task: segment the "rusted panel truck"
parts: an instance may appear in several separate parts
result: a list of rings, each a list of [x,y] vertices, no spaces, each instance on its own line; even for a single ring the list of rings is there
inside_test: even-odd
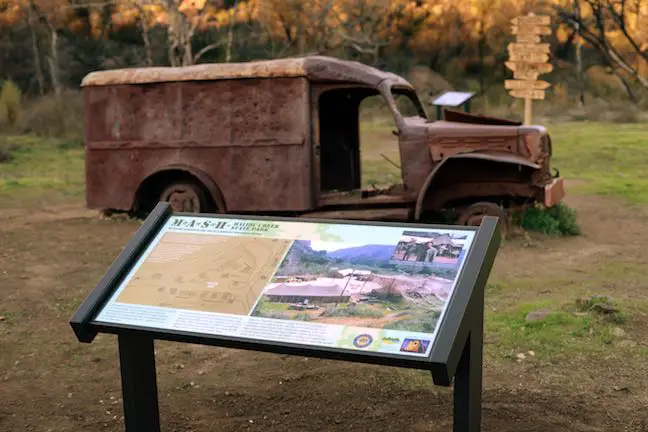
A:
[[[109,211],[146,212],[159,201],[168,201],[176,211],[275,215],[393,221],[430,221],[442,214],[455,214],[459,224],[476,225],[484,215],[498,216],[506,230],[511,209],[537,203],[551,208],[565,196],[563,179],[550,168],[553,142],[542,126],[523,126],[515,122],[451,112],[444,121],[430,121],[412,85],[400,76],[358,63],[320,56],[309,57],[226,64],[205,64],[186,67],[158,67],[100,71],[87,74],[82,83],[85,105],[86,192],[87,208]],[[402,182],[385,189],[362,189],[359,120],[360,102],[373,95],[383,99],[393,117],[399,149]],[[396,100],[404,99],[413,112],[403,115]]]

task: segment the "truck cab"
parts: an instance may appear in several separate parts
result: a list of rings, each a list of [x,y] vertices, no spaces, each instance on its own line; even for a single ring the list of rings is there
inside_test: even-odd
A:
[[[107,211],[147,212],[157,201],[168,201],[176,211],[287,215],[318,218],[425,222],[445,214],[455,214],[460,224],[477,225],[484,215],[497,215],[505,228],[511,209],[537,204],[552,207],[564,197],[563,178],[551,172],[552,140],[542,126],[524,126],[510,121],[450,112],[443,121],[430,120],[413,86],[402,77],[358,63],[319,55],[299,58],[176,67],[138,68],[92,72],[82,82],[85,104],[86,196],[87,207]],[[400,159],[400,181],[383,188],[361,188],[360,104],[372,96],[383,100],[393,121]]]

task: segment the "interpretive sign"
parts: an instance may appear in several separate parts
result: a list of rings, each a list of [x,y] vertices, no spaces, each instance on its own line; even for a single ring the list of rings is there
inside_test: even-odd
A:
[[[159,204],[70,322],[80,342],[91,342],[98,331],[119,334],[125,414],[127,430],[159,431],[153,348],[153,339],[162,339],[431,370],[435,383],[448,386],[455,375],[458,385],[468,386],[454,397],[458,409],[475,411],[466,418],[458,420],[457,430],[479,431],[478,406],[482,372],[471,372],[481,360],[484,285],[499,245],[496,218],[487,218],[480,228],[338,221],[319,221],[311,219],[244,217],[227,215],[171,214],[168,204]],[[472,353],[465,373],[460,372],[465,349]]]
[[[550,44],[541,42],[541,36],[551,34],[549,16],[538,16],[531,14],[514,18],[511,22],[513,24],[512,32],[516,37],[516,42],[508,45],[509,61],[505,63],[507,68],[513,71],[515,80],[509,80],[505,82],[506,89],[509,89],[512,97],[525,99],[525,107],[524,124],[530,124],[532,115],[532,100],[541,100],[545,98],[544,91],[550,85],[543,81],[536,81],[540,74],[551,72],[553,68],[549,62]]]
[[[464,104],[476,94],[472,92],[464,92],[446,91],[431,102],[434,105],[446,106],[457,107]]]
[[[464,92],[446,91],[436,97],[430,99],[430,103],[436,107],[437,113],[437,120],[442,119],[442,107],[457,107],[462,106],[466,112],[470,112],[470,101],[475,96],[475,92]]]

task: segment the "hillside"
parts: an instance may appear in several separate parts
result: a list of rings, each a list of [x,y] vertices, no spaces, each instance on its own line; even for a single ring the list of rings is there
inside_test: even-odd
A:
[[[363,246],[341,249],[327,253],[330,258],[343,260],[353,263],[357,261],[365,261],[369,260],[374,261],[382,261],[387,262],[390,260],[394,250],[394,246],[382,245],[367,245]]]

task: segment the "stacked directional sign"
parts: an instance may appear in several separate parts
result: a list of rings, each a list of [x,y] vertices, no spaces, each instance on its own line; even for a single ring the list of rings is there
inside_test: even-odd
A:
[[[516,37],[516,41],[508,45],[509,61],[505,63],[507,68],[514,72],[514,80],[505,80],[505,87],[513,97],[525,99],[529,108],[525,111],[525,122],[530,121],[526,117],[530,115],[530,100],[541,100],[545,98],[545,90],[550,87],[549,83],[538,79],[539,75],[551,72],[553,68],[549,61],[550,47],[548,43],[542,43],[541,36],[551,34],[550,23],[550,17],[530,14],[517,17],[511,21],[513,25],[512,32]]]

